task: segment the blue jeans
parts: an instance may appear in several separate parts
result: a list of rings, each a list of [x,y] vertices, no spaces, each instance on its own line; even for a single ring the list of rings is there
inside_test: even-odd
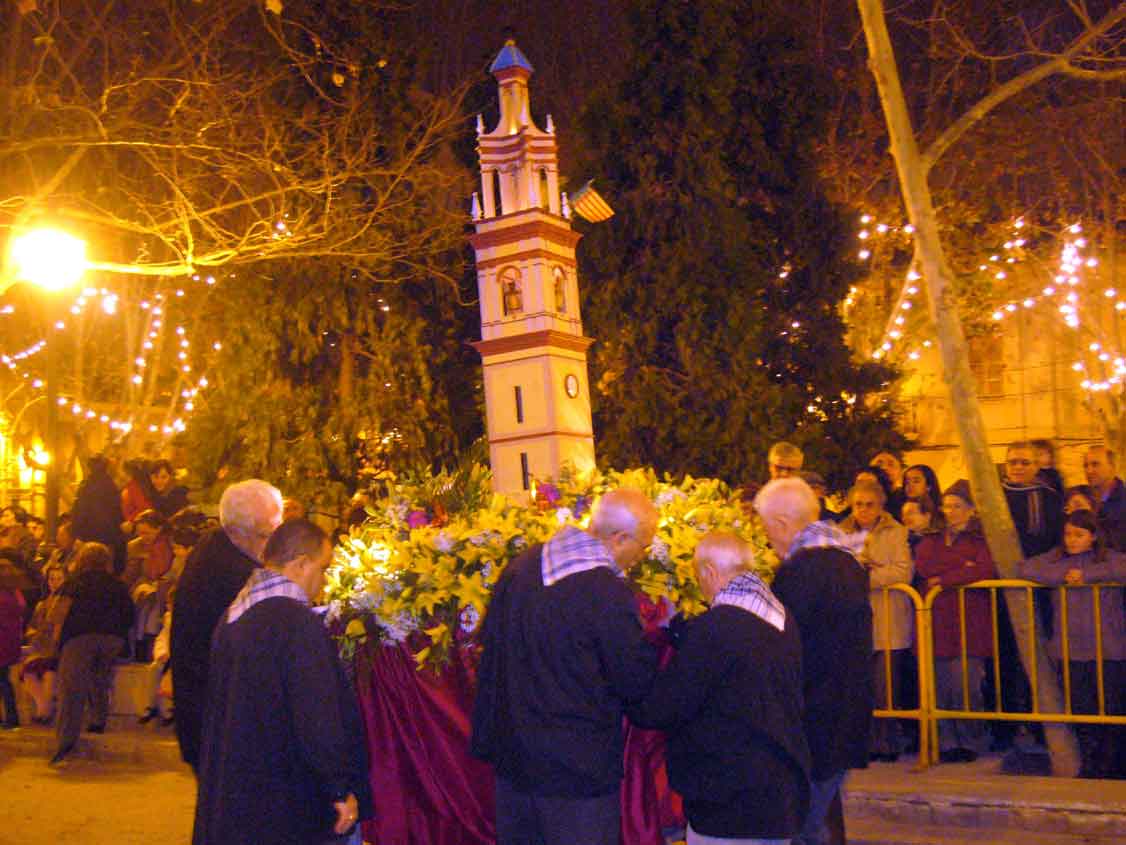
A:
[[[809,810],[800,834],[794,841],[795,845],[825,845],[829,841],[825,826],[826,817],[830,806],[840,789],[846,775],[846,771],[840,771],[820,781],[811,781]]]

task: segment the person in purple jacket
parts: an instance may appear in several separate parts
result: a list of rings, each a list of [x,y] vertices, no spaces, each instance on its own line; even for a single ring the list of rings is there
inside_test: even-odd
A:
[[[1103,587],[1098,590],[1101,630],[1095,626],[1095,589],[1066,589],[1067,636],[1064,640],[1063,597],[1055,595],[1053,632],[1048,646],[1049,654],[1061,665],[1066,656],[1069,676],[1071,711],[1078,714],[1099,713],[1097,664],[1100,634],[1105,713],[1115,715],[1126,713],[1126,615],[1123,610],[1123,590],[1119,587]],[[1019,571],[1022,577],[1055,587],[1066,585],[1072,587],[1103,582],[1126,582],[1126,555],[1105,549],[1094,512],[1079,510],[1068,515],[1065,522],[1063,542],[1060,547],[1022,562]],[[1080,777],[1104,777],[1114,773],[1114,755],[1123,733],[1122,727],[1075,723],[1081,757]]]

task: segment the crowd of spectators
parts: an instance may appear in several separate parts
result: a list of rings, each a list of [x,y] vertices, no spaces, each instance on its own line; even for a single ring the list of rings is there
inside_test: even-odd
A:
[[[909,709],[917,703],[917,641],[910,598],[895,585],[912,586],[922,595],[941,587],[932,607],[933,647],[936,705],[941,709],[981,711],[995,708],[999,695],[1005,712],[1029,712],[1032,692],[1020,660],[1006,604],[998,593],[995,618],[989,591],[971,588],[960,596],[957,587],[999,577],[978,517],[969,483],[963,478],[942,491],[935,470],[924,464],[905,466],[896,454],[880,452],[856,476],[840,512],[831,510],[821,475],[805,470],[803,451],[790,443],[777,443],[767,457],[771,478],[803,477],[820,497],[823,520],[837,521],[859,563],[868,570],[874,626],[873,683],[877,709]],[[1118,476],[1115,452],[1101,445],[1088,448],[1084,460],[1086,483],[1066,488],[1050,440],[1011,443],[998,473],[1021,548],[1020,577],[1051,587],[1126,582],[1126,486]],[[1094,590],[1066,591],[1067,644],[1062,635],[1065,612],[1059,590],[1035,590],[1035,609],[1062,686],[1066,675],[1072,713],[1099,713],[1098,679],[1101,673],[1105,713],[1126,716],[1126,614],[1122,587],[1099,588],[1101,634],[1095,630]],[[1043,739],[1040,725],[970,719],[946,719],[939,722],[940,758],[945,762],[970,762],[985,750],[1002,750]],[[1126,731],[1116,727],[1077,725],[1082,777],[1126,777]],[[917,746],[917,737],[904,732],[896,719],[877,719],[870,752],[873,760],[889,760]],[[999,667],[999,685],[991,668],[995,657]]]

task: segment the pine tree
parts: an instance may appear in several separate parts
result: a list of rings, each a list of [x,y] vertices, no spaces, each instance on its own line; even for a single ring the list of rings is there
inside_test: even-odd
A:
[[[608,223],[591,228],[581,249],[585,324],[593,338],[592,377],[596,384],[595,414],[600,460],[613,465],[649,464],[674,473],[715,474],[737,482],[765,477],[765,452],[773,440],[785,438],[807,447],[807,462],[838,485],[878,447],[903,445],[886,405],[870,405],[869,396],[889,378],[885,369],[851,360],[838,307],[855,277],[853,229],[847,215],[827,199],[811,158],[826,102],[826,82],[785,2],[685,2],[637,1],[631,11],[633,53],[625,79],[594,97],[583,115],[588,171],[595,174],[618,214]]]

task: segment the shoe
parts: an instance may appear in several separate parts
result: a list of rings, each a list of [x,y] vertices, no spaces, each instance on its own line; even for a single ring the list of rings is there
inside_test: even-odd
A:
[[[4,722],[0,724],[0,730],[11,731],[15,731],[19,729],[19,722]]]
[[[940,752],[940,761],[946,763],[966,763],[976,761],[978,754],[970,749],[962,748],[955,748],[946,750]]]
[[[138,724],[145,725],[160,714],[157,708],[151,707],[145,711],[145,713],[138,718]]]
[[[51,766],[55,766],[61,764],[74,749],[74,745],[72,744],[59,749],[51,759],[48,764]]]
[[[106,725],[103,723],[100,724],[91,724],[87,726],[86,731],[93,734],[105,734]]]

